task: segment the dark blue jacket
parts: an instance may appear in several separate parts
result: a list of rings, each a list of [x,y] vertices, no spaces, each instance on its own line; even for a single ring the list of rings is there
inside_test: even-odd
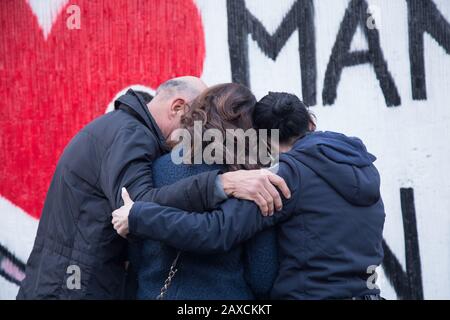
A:
[[[130,229],[132,233],[146,233],[156,240],[160,240],[180,249],[202,252],[227,251],[238,243],[247,240],[260,230],[279,223],[278,238],[280,253],[280,269],[271,294],[274,299],[339,299],[379,293],[377,289],[370,289],[367,283],[369,275],[368,268],[379,265],[383,259],[382,234],[385,216],[384,208],[380,195],[380,177],[374,165],[375,157],[370,154],[359,139],[332,132],[317,132],[308,135],[296,142],[291,151],[280,156],[279,175],[285,179],[292,192],[292,197],[284,202],[283,210],[269,218],[261,217],[259,210],[252,202],[233,199],[224,202],[219,209],[208,213],[186,213],[180,216],[183,211],[150,203],[135,202],[130,215]],[[140,219],[144,215],[152,215],[144,222]]]
[[[261,232],[248,242],[238,246],[227,252],[216,254],[199,254],[184,252],[180,255],[177,265],[178,271],[164,299],[197,299],[201,300],[214,299],[245,299],[268,298],[278,271],[277,242],[274,227]],[[158,241],[148,240],[137,243],[133,243],[130,247],[130,261],[137,274],[138,282],[137,299],[155,299],[164,283],[172,263],[179,251]],[[153,179],[155,187],[162,187],[176,182],[181,179],[213,170],[220,170],[222,167],[205,165],[177,165],[172,162],[169,153],[156,160],[153,165]]]

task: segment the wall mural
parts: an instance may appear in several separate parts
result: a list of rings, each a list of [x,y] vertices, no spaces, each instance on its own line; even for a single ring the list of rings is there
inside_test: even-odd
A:
[[[340,131],[361,137],[378,157],[377,164],[383,176],[382,191],[387,213],[384,246],[385,259],[380,269],[378,282],[386,297],[403,299],[450,298],[450,258],[448,254],[450,237],[450,182],[441,175],[449,172],[450,145],[438,141],[450,138],[449,82],[450,64],[450,4],[444,0],[219,0],[149,1],[127,0],[110,1],[64,0],[5,0],[0,2],[0,171],[0,213],[4,222],[0,228],[0,298],[14,298],[24,274],[24,265],[31,249],[45,196],[58,158],[70,138],[89,121],[109,110],[113,99],[130,86],[151,94],[160,82],[175,76],[189,74],[200,76],[209,84],[234,81],[247,84],[259,98],[269,90],[284,90],[299,94],[318,118],[319,129]],[[79,27],[70,28],[70,19],[79,18]]]

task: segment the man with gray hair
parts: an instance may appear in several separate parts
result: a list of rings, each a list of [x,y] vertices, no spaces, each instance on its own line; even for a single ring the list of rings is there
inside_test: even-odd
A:
[[[238,194],[243,198],[255,201],[258,191],[267,187],[268,178],[256,173],[240,174],[236,172],[220,175],[218,171],[206,172],[159,189],[153,188],[152,175],[152,161],[167,151],[166,142],[174,130],[180,127],[180,120],[190,102],[206,89],[206,85],[198,78],[189,76],[172,79],[162,84],[158,89],[154,98],[146,105],[141,96],[131,89],[115,101],[115,110],[96,119],[83,128],[68,144],[59,160],[49,189],[40,221],[33,249],[26,265],[26,278],[22,281],[17,299],[121,299],[126,276],[127,241],[116,233],[111,222],[111,212],[122,205],[121,188],[126,187],[133,199],[153,202],[190,211],[201,206],[203,210],[212,209],[227,197],[222,188],[226,189],[228,194]],[[278,180],[279,186],[287,188],[283,181]],[[273,204],[275,199],[266,199]]]

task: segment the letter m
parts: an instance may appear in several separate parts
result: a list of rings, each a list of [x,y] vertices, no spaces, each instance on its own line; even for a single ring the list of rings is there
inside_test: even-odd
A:
[[[298,29],[299,41],[300,68],[302,83],[302,98],[306,104],[312,106],[316,104],[316,65],[315,42],[314,17],[314,8],[312,0],[297,0],[292,6],[277,29],[274,34],[270,35],[262,24],[247,8],[244,0],[227,0],[228,28],[228,36],[230,60],[233,81],[250,87],[249,74],[248,39],[248,35],[251,34],[252,38],[266,55],[273,60],[275,60],[286,43],[293,33]]]

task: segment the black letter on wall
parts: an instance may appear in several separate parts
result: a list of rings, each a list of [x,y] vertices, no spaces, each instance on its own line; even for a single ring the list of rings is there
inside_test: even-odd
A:
[[[248,35],[251,34],[253,39],[267,56],[275,60],[283,47],[294,31],[298,29],[299,35],[299,44],[300,68],[302,83],[302,97],[305,103],[311,106],[316,104],[316,65],[315,42],[314,17],[314,9],[312,0],[298,0],[293,5],[274,34],[270,35],[258,19],[251,14],[246,7],[244,0],[227,0],[228,28],[228,35],[229,49],[232,77],[233,82],[241,83],[245,85],[250,86],[249,76]]]
[[[400,191],[404,233],[405,245],[406,274],[400,263],[384,240],[383,241],[384,256],[383,267],[387,277],[393,286],[399,299],[416,300],[423,300],[423,293],[421,269],[421,261],[420,257],[418,236],[414,200],[414,192],[412,188],[401,188]]]
[[[425,100],[427,97],[424,58],[424,33],[427,32],[446,50],[447,54],[450,54],[450,25],[438,10],[435,4],[429,0],[407,0],[408,8],[409,42],[410,67],[411,77],[412,94],[414,100]]]
[[[372,64],[384,96],[387,106],[397,106],[401,104],[401,100],[397,88],[389,71],[380,46],[379,35],[377,28],[370,29],[366,27],[366,23],[369,16],[367,12],[368,6],[365,0],[352,0],[347,9],[339,30],[326,71],[322,96],[324,105],[330,105],[334,103],[337,93],[337,87],[339,83],[343,68],[356,65],[368,63]],[[357,30],[358,24],[360,25],[368,43],[368,50],[350,52],[350,48],[352,40]]]

